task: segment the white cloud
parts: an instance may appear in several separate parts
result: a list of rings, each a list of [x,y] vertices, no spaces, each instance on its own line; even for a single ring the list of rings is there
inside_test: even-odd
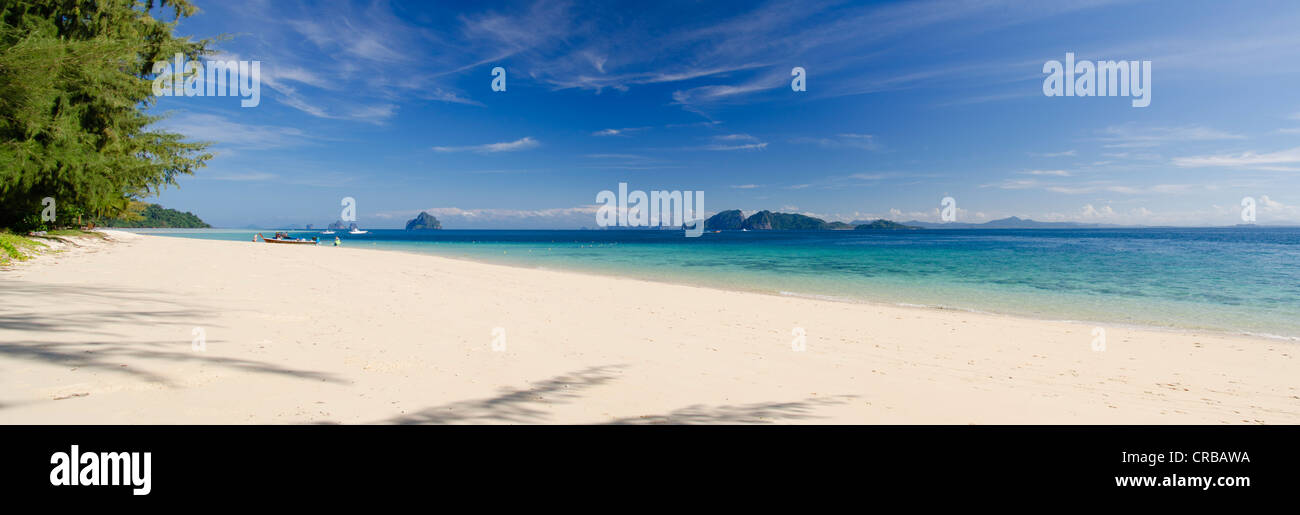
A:
[[[875,150],[879,147],[875,141],[874,136],[869,134],[843,133],[830,137],[824,137],[820,138],[810,137],[802,137],[790,139],[791,143],[810,144],[814,144],[826,148],[852,148],[866,150]]]
[[[250,149],[266,149],[301,145],[307,143],[309,138],[305,132],[297,128],[277,126],[244,124],[232,121],[224,116],[202,113],[186,113],[159,121],[157,124],[160,128],[185,135],[189,140],[213,142],[223,146]]]
[[[1022,172],[1023,174],[1041,176],[1055,176],[1065,177],[1073,175],[1069,172],[1064,170],[1028,170],[1030,171]]]
[[[1168,142],[1183,142],[1244,139],[1244,136],[1200,126],[1168,127],[1141,127],[1129,124],[1118,126],[1111,126],[1101,131],[1104,135],[1101,140],[1113,142],[1104,146],[1111,148],[1135,148],[1156,146]]]
[[[210,173],[200,173],[195,175],[195,178],[200,179],[223,181],[253,182],[268,181],[278,178],[277,175],[269,173],[248,171],[249,172],[222,173],[224,172]]]
[[[1288,168],[1275,166],[1285,164],[1300,163],[1300,147],[1269,153],[1260,153],[1249,151],[1237,154],[1224,154],[1175,158],[1173,162],[1176,166],[1183,167],[1246,167],[1262,169],[1272,169],[1291,170]]]
[[[468,152],[487,153],[510,152],[532,149],[541,146],[539,142],[530,137],[525,137],[518,140],[507,142],[503,142],[466,146],[436,146],[432,149],[438,152]]]
[[[764,142],[760,143],[737,145],[709,145],[699,148],[703,150],[716,151],[726,151],[749,150],[761,150],[767,147],[768,143]]]
[[[625,128],[620,128],[616,129],[612,128],[605,129],[591,133],[594,136],[610,136],[627,135],[630,133],[643,131],[651,128],[649,127],[629,127]]]
[[[583,157],[594,159],[626,159],[630,160],[647,159],[645,156],[634,154],[604,153],[606,154],[587,154]]]
[[[1110,219],[1115,216],[1115,212],[1108,204],[1099,209],[1095,208],[1092,204],[1087,204],[1082,207],[1081,217],[1086,220],[1105,219]]]
[[[755,150],[762,150],[768,146],[768,142],[762,142],[756,137],[746,134],[729,134],[713,136],[714,143],[702,146],[685,148],[682,150],[730,151]]]

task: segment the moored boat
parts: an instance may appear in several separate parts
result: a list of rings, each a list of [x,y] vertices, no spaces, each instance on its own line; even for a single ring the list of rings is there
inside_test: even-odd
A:
[[[291,244],[314,245],[318,244],[318,239],[314,237],[310,238],[299,238],[295,239],[289,237],[288,233],[282,232],[277,232],[274,238],[265,238],[260,232],[255,236],[254,241],[260,238],[263,241],[267,243]]]

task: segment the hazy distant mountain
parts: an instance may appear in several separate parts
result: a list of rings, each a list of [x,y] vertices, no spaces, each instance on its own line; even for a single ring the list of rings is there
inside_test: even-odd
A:
[[[793,213],[774,212],[766,210],[758,212],[746,218],[740,210],[729,210],[717,213],[705,221],[705,229],[710,231],[721,230],[818,230],[881,230],[912,229],[916,228],[886,220],[878,220],[848,223],[836,221],[828,222],[819,218]]]
[[[900,224],[892,221],[881,219],[869,222],[861,223],[857,221],[853,222],[854,230],[914,230],[919,228],[917,227],[904,224]]]
[[[1089,228],[1116,227],[1116,225],[1104,224],[1087,224],[1075,222],[1042,222],[1013,216],[983,223],[941,223],[917,221],[916,220],[904,222],[905,225],[931,229],[1027,229],[1050,228]]]

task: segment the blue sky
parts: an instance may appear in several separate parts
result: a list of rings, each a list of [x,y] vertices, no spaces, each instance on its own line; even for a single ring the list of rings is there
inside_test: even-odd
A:
[[[279,1],[197,2],[203,12],[179,25],[180,35],[231,37],[217,46],[224,58],[261,61],[261,104],[245,109],[233,98],[168,97],[155,107],[170,116],[161,124],[196,139],[215,142],[216,159],[153,201],[197,214],[216,226],[325,224],[339,218],[341,197],[355,197],[360,226],[398,228],[422,209],[436,215],[447,228],[571,228],[594,225],[596,193],[626,182],[633,190],[704,190],[706,211],[778,209],[831,219],[938,220],[940,198],[955,197],[960,222],[977,222],[1006,217],[1149,225],[1228,225],[1238,223],[1242,196],[1257,198],[1259,223],[1300,221],[1300,1],[866,2],[560,2],[301,2]],[[1045,97],[1043,65],[1069,52],[1084,60],[1152,61],[1151,105],[1135,109],[1126,97]],[[807,70],[807,91],[792,92],[790,72],[796,65]],[[491,91],[492,67],[507,70],[507,91]]]

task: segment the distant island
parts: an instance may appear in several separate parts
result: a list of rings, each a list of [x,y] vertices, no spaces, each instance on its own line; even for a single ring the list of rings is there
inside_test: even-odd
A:
[[[914,230],[919,228],[917,227],[882,219],[878,219],[873,221],[864,223],[855,222],[854,230]]]
[[[799,214],[774,212],[766,210],[760,211],[746,218],[741,210],[730,210],[717,213],[705,221],[705,230],[845,230],[912,230],[916,227],[881,219],[879,220],[848,223],[842,222],[828,222],[822,219]]]
[[[928,229],[1031,229],[1054,228],[1093,228],[1122,227],[1118,225],[1106,224],[1090,224],[1074,222],[1043,222],[1013,216],[982,223],[932,222],[912,221],[904,222],[905,224]]]
[[[173,209],[165,208],[158,204],[135,202],[118,218],[102,219],[97,221],[97,225],[105,227],[126,228],[210,228],[211,226],[190,212],[181,212]]]
[[[425,212],[422,212],[411,220],[406,223],[405,229],[409,231],[414,230],[438,230],[442,229],[440,222],[437,218]]]

